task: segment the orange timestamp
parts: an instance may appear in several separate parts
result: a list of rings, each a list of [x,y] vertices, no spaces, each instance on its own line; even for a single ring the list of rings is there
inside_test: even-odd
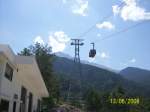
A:
[[[140,104],[140,99],[138,98],[110,98],[110,103],[113,104],[117,104],[130,105],[136,105]]]

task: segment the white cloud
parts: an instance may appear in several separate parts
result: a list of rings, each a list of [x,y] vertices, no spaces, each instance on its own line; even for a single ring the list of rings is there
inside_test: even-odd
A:
[[[67,0],[62,0],[62,1],[65,5],[67,2]]]
[[[72,11],[75,15],[76,14],[83,16],[87,16],[88,6],[88,1],[86,0],[75,0],[75,2],[73,6],[72,7]]]
[[[48,46],[49,44],[52,48],[52,52],[60,52],[64,51],[64,50],[66,47],[67,42],[71,39],[66,35],[68,34],[66,34],[62,31],[57,31],[55,32],[49,36],[49,39]]]
[[[110,30],[115,28],[115,27],[111,22],[105,21],[102,23],[97,23],[96,26],[97,28],[102,29],[109,29]]]
[[[110,57],[109,54],[103,51],[104,52],[99,52],[97,53],[97,57],[99,57],[103,59],[108,59]]]
[[[57,41],[61,43],[64,43],[69,41],[70,39],[67,34],[66,34],[62,31],[56,31],[58,32],[54,32],[54,35]]]
[[[131,63],[135,63],[136,61],[135,57],[134,59],[133,57],[132,59],[128,61]]]
[[[101,34],[99,33],[98,32],[97,37],[101,37]]]
[[[126,20],[135,21],[146,20],[150,20],[150,12],[148,12],[143,8],[137,5],[137,0],[124,0],[122,1],[126,4],[122,7],[120,7],[117,5],[112,6],[113,12],[115,16],[117,14],[121,16],[122,19],[123,17],[123,20],[128,21]]]
[[[88,58],[88,62],[93,63],[97,63],[101,58],[101,61],[103,61],[107,62],[110,57],[109,54],[103,51],[104,52],[97,52],[96,56],[93,58]]]
[[[114,15],[117,15],[120,11],[120,7],[117,6],[119,5],[116,5],[112,6],[112,7]]]
[[[82,16],[87,16],[88,14],[87,15],[88,11],[89,4],[88,0],[62,0],[63,4],[69,4],[69,8],[70,7],[73,14],[76,14]]]
[[[109,55],[104,52],[101,53],[101,58],[105,59],[109,58]]]
[[[89,61],[91,63],[96,63],[97,62],[95,57],[93,58],[89,58],[88,62]]]
[[[33,40],[34,44],[37,43],[42,44],[40,45],[44,45],[44,41],[43,41],[42,37],[38,36]]]

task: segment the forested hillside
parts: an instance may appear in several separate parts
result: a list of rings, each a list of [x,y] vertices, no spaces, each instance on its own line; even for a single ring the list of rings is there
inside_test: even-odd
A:
[[[150,110],[150,100],[149,93],[150,93],[143,85],[136,82],[130,81],[122,76],[118,73],[116,73],[107,69],[101,68],[86,64],[81,64],[81,67],[77,64],[71,59],[64,58],[55,56],[51,52],[51,48],[47,46],[43,46],[39,44],[34,44],[36,45],[29,46],[28,48],[24,48],[20,53],[17,54],[21,55],[25,55],[28,56],[33,55],[35,56],[42,74],[44,80],[48,89],[50,95],[49,98],[44,98],[43,101],[44,112],[51,112],[50,110],[55,108],[57,110],[65,109],[70,108],[72,110],[65,111],[62,112],[70,112],[75,109],[81,112],[128,112],[132,111],[139,112],[149,112]],[[111,101],[112,98],[137,98],[139,99],[139,103],[134,105],[132,104],[113,104]],[[72,100],[66,98],[69,96],[67,95],[68,93],[69,88],[70,88],[70,95],[72,98]],[[74,107],[80,108],[79,110]],[[70,83],[71,87],[68,87]],[[81,92],[82,90],[82,94],[78,94]],[[83,97],[80,100],[79,97]],[[80,71],[81,69],[81,73],[80,75]],[[69,106],[72,105],[73,107]]]
[[[146,89],[150,89],[150,71],[148,70],[138,68],[132,67],[128,67],[120,71],[120,74],[127,79],[138,83],[145,86],[146,87],[148,88]]]
[[[82,85],[84,88],[84,92],[90,88],[93,88],[100,91],[110,92],[117,88],[119,86],[123,87],[127,92],[130,95],[147,95],[149,91],[146,90],[143,85],[139,85],[135,82],[130,81],[125,78],[119,74],[108,70],[103,68],[99,68],[91,65],[86,64],[82,64],[81,69],[82,67],[82,77],[80,77],[79,72],[79,68],[77,64],[75,64],[73,60],[62,57],[55,57],[55,59],[53,61],[53,69],[55,73],[60,78],[61,88],[62,86],[62,91],[67,92],[67,87],[69,82],[71,82],[72,87],[72,91],[77,95],[78,90],[80,86],[79,85],[81,80],[83,81],[82,84]],[[142,89],[143,91],[140,90]]]

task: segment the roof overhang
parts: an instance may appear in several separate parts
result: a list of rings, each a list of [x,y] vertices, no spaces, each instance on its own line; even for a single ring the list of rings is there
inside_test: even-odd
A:
[[[17,69],[16,63],[12,62],[12,60],[10,60],[6,54],[2,51],[0,51],[0,63],[5,61],[6,59],[8,64],[9,63],[11,66],[12,67],[15,69]]]

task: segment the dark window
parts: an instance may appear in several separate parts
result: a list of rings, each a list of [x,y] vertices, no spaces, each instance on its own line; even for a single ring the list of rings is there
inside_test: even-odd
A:
[[[8,112],[9,110],[9,101],[5,100],[2,99],[0,105],[0,112]]]
[[[21,99],[22,103],[20,105],[20,112],[26,112],[26,103],[27,93],[27,89],[23,87],[21,89]]]
[[[29,93],[29,101],[28,108],[28,112],[32,112],[32,107],[33,97],[32,93]]]
[[[13,112],[16,112],[16,102],[14,102],[13,105]]]
[[[13,74],[13,70],[9,64],[7,62],[5,72],[5,76],[8,80],[12,81]]]
[[[37,112],[40,112],[41,110],[41,102],[38,98],[37,110]]]

